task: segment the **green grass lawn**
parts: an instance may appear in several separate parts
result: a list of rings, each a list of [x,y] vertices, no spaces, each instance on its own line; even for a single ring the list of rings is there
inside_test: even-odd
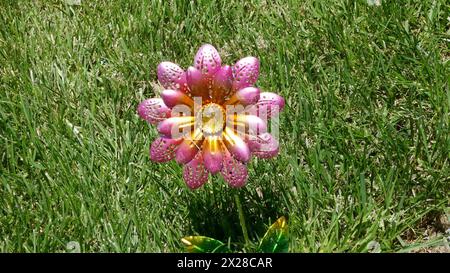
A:
[[[0,252],[65,252],[69,241],[79,242],[82,252],[184,252],[180,239],[187,235],[204,235],[231,242],[234,249],[241,249],[244,242],[234,196],[240,196],[251,241],[256,242],[268,226],[280,216],[288,216],[292,252],[366,252],[370,241],[378,242],[383,252],[415,250],[423,246],[445,245],[445,231],[448,227],[450,180],[450,90],[450,5],[448,1],[383,1],[381,6],[369,6],[366,1],[186,1],[105,1],[83,0],[80,6],[69,6],[60,1],[27,1],[1,0],[0,5]],[[195,191],[187,189],[182,177],[182,167],[175,163],[157,164],[149,161],[149,144],[157,135],[156,129],[138,118],[135,108],[142,99],[158,96],[156,68],[160,61],[172,61],[187,69],[195,53],[203,43],[211,43],[219,50],[223,63],[230,64],[249,54],[261,59],[261,73],[257,84],[261,89],[281,94],[286,100],[286,107],[280,117],[280,155],[270,160],[252,159],[249,165],[250,177],[247,186],[239,190],[229,188],[220,176],[212,177],[205,186]]]

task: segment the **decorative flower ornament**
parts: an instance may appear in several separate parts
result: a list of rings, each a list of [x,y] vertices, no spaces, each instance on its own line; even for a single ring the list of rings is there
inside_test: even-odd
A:
[[[150,156],[153,161],[166,162],[174,158],[179,163],[184,164],[184,179],[189,188],[195,189],[203,185],[208,179],[208,175],[220,172],[227,183],[233,187],[240,187],[246,184],[248,174],[246,164],[250,159],[252,154],[261,158],[270,158],[278,154],[278,142],[267,130],[267,119],[277,114],[285,105],[284,99],[279,95],[268,92],[262,92],[254,86],[259,74],[259,60],[253,57],[246,57],[240,60],[232,67],[221,64],[221,59],[216,49],[211,45],[205,44],[198,51],[194,59],[194,66],[184,71],[176,64],[169,62],[163,62],[158,65],[158,79],[164,88],[160,98],[146,99],[138,105],[138,113],[141,118],[156,126],[160,135],[150,146]]]

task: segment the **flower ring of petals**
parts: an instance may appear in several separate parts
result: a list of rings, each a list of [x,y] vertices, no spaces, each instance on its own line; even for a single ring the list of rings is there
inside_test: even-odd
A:
[[[259,75],[260,63],[256,57],[246,57],[239,60],[232,66],[222,65],[222,60],[216,48],[209,44],[204,44],[197,52],[192,66],[184,70],[176,64],[169,62],[161,62],[157,68],[158,80],[164,88],[160,98],[146,99],[137,106],[138,116],[156,127],[160,135],[150,146],[150,160],[162,163],[174,159],[179,163],[184,165],[183,177],[187,186],[191,189],[197,189],[206,183],[210,174],[220,173],[229,186],[238,188],[245,185],[248,178],[247,164],[253,155],[262,158],[271,158],[279,153],[279,142],[268,130],[267,119],[272,118],[284,108],[285,104],[284,98],[272,92],[262,92],[255,85]]]

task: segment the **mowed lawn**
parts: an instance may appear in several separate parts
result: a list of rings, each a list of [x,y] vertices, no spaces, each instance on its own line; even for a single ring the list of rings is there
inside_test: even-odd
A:
[[[365,0],[291,1],[81,1],[81,5],[67,5],[62,1],[24,1],[2,0],[0,4],[0,252],[65,252],[78,243],[82,252],[184,252],[180,239],[187,235],[203,235],[230,242],[233,249],[241,252],[244,242],[234,195],[239,195],[251,241],[256,244],[268,226],[280,216],[288,216],[291,252],[425,251],[445,248],[448,232],[450,177],[450,88],[450,5],[448,1],[382,1],[381,6],[369,6]],[[286,106],[280,117],[280,155],[270,160],[252,159],[248,165],[250,177],[247,186],[239,190],[231,189],[220,176],[211,177],[205,187],[194,191],[187,189],[182,177],[182,167],[175,163],[157,164],[149,161],[149,145],[157,136],[157,130],[138,118],[135,108],[142,99],[158,96],[160,91],[155,70],[160,61],[172,61],[185,68],[192,64],[195,53],[203,43],[210,43],[219,50],[224,64],[231,64],[248,55],[261,59],[261,71],[257,86],[263,90],[279,93],[286,99]]]

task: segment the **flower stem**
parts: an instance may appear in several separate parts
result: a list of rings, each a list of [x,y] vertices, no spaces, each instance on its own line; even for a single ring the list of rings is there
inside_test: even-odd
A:
[[[238,211],[239,218],[241,227],[245,242],[246,247],[247,246],[251,243],[250,242],[246,225],[245,220],[245,218],[241,203],[240,198],[238,194],[235,194],[235,200]]]

